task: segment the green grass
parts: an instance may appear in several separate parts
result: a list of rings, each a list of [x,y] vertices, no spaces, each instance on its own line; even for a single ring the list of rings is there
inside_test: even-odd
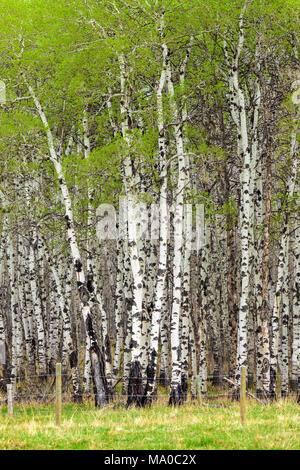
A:
[[[69,404],[63,404],[62,424],[59,429],[55,424],[55,405],[19,405],[14,407],[14,417],[8,417],[6,407],[0,407],[0,449],[103,449],[107,450],[126,449],[170,450],[222,449],[300,449],[300,407],[292,401],[281,401],[266,407],[247,401],[247,420],[244,426],[240,424],[238,404],[228,403],[221,407],[200,407],[191,404],[176,408],[155,405],[150,409],[133,409],[127,410],[121,407],[111,407],[95,410],[90,402],[80,406]]]

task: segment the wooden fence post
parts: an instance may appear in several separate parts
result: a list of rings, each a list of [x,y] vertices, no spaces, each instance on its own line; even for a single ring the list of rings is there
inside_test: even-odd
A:
[[[7,391],[8,409],[8,414],[9,416],[13,416],[13,401],[12,388],[12,384],[7,384]]]
[[[246,417],[246,368],[245,366],[241,366],[240,371],[240,411],[241,423],[245,425]]]
[[[202,404],[202,398],[201,383],[201,379],[200,375],[197,375],[196,377],[197,391],[198,400],[200,407]]]
[[[61,376],[61,363],[57,363],[56,366],[56,425],[59,426],[61,425],[61,415],[62,395]]]

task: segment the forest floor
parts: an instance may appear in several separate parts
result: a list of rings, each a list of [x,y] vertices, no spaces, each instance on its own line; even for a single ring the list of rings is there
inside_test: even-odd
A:
[[[0,449],[54,449],[159,450],[238,449],[300,449],[300,407],[293,399],[279,401],[264,407],[252,401],[247,400],[247,417],[245,426],[240,424],[240,412],[238,403],[227,402],[217,406],[199,406],[195,404],[187,404],[178,408],[168,407],[157,404],[150,409],[126,409],[121,406],[111,405],[103,409],[95,409],[91,402],[80,405],[63,403],[61,428],[55,425],[55,404],[18,405],[14,406],[14,417],[7,416],[7,407],[0,407]]]

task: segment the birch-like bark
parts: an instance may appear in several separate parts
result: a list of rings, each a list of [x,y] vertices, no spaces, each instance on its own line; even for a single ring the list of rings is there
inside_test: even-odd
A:
[[[168,247],[167,243],[168,233],[168,219],[167,196],[167,161],[165,141],[163,102],[163,92],[166,81],[166,63],[168,51],[165,43],[163,43],[162,48],[163,64],[159,82],[156,94],[157,106],[157,121],[159,137],[158,141],[159,153],[160,179],[159,214],[160,227],[158,265],[157,277],[155,291],[155,300],[152,314],[152,318],[150,338],[150,357],[148,358],[147,375],[147,382],[145,390],[143,403],[148,405],[152,402],[155,386],[155,382],[157,367],[158,350],[160,325],[162,316],[163,301],[165,293],[167,266]]]
[[[73,340],[71,334],[71,324],[68,310],[67,309],[63,297],[63,293],[60,280],[58,273],[54,264],[49,256],[48,260],[50,264],[52,274],[55,281],[59,305],[61,314],[63,318],[63,324],[64,322],[63,330],[66,337],[67,352],[70,364],[72,378],[73,390],[73,398],[76,403],[82,403],[82,396],[81,389],[80,376],[78,364],[78,353],[76,348],[73,343]]]
[[[124,161],[124,182],[127,199],[128,246],[128,252],[131,268],[133,280],[132,287],[132,293],[133,299],[131,315],[132,328],[131,345],[131,361],[128,385],[128,393],[127,406],[134,404],[141,407],[143,394],[142,385],[141,347],[142,337],[142,323],[144,284],[143,273],[140,256],[138,248],[136,211],[137,199],[137,178],[132,157],[132,137],[130,133],[130,126],[132,122],[132,118],[129,105],[129,99],[127,87],[125,58],[122,52],[118,57],[120,68],[121,100],[120,105],[122,124],[122,135],[127,146],[126,150],[127,154]]]
[[[177,153],[178,171],[173,223],[174,225],[174,248],[173,271],[173,294],[171,324],[171,346],[172,368],[172,373],[169,403],[171,405],[181,404],[183,399],[181,381],[180,340],[180,332],[179,328],[180,322],[182,294],[182,273],[183,229],[184,215],[183,211],[184,207],[184,193],[186,178],[186,163],[182,130],[183,125],[175,98],[174,84],[172,74],[170,60],[170,53],[168,49],[166,56],[166,81],[169,94],[169,101],[172,119],[174,126],[175,147]]]
[[[221,293],[220,277],[219,272],[220,266],[218,262],[218,253],[219,251],[217,231],[217,224],[215,220],[214,227],[214,233],[211,233],[211,274],[211,283],[213,291],[210,300],[210,307],[208,311],[208,315],[207,322],[210,327],[213,358],[213,385],[217,385],[221,382],[222,368],[221,366],[222,362],[222,353],[220,331],[220,312],[218,298]]]
[[[270,393],[270,351],[269,328],[269,277],[270,273],[269,269],[270,247],[270,233],[271,211],[272,182],[271,159],[271,145],[269,109],[267,109],[265,84],[263,85],[264,111],[264,117],[265,137],[266,141],[265,148],[265,165],[266,169],[265,188],[265,210],[264,225],[263,244],[262,267],[262,300],[261,305],[258,310],[260,325],[260,339],[258,351],[258,358],[257,362],[260,363],[259,372],[257,376],[257,395],[261,397],[268,398]]]
[[[170,347],[170,341],[169,337],[170,327],[170,312],[168,298],[168,283],[166,279],[166,282],[163,299],[162,300],[162,317],[161,321],[160,342],[161,346],[160,365],[159,383],[161,386],[165,386],[169,385],[170,381],[170,353],[169,355]]]
[[[104,363],[101,350],[99,347],[93,325],[91,313],[91,292],[89,292],[88,287],[83,269],[83,264],[76,237],[71,199],[65,179],[60,157],[56,152],[52,133],[47,120],[40,103],[34,92],[33,88],[28,82],[24,75],[23,76],[30,94],[35,104],[36,109],[43,124],[46,132],[50,157],[56,171],[63,199],[65,211],[65,217],[67,228],[67,235],[69,244],[76,273],[77,289],[80,301],[82,315],[87,331],[89,338],[89,349],[91,357],[93,379],[95,395],[95,407],[106,405],[108,400],[107,393],[107,385],[105,377]]]
[[[10,290],[11,302],[10,300],[11,310],[11,317],[12,339],[11,368],[10,381],[13,387],[14,392],[16,391],[17,373],[18,373],[17,362],[18,349],[20,346],[20,341],[18,325],[19,319],[19,313],[18,294],[17,285],[16,268],[16,264],[15,249],[13,241],[10,235],[8,236],[7,255],[7,259],[9,270]]]
[[[288,396],[289,380],[289,352],[288,348],[289,342],[289,239],[288,239],[283,271],[282,294],[282,298],[281,313],[282,317],[281,346],[281,395],[283,398]]]
[[[35,249],[37,241],[37,234],[33,235],[31,235],[29,250],[29,266],[30,282],[31,292],[33,303],[33,308],[35,320],[37,328],[38,348],[38,361],[39,375],[42,377],[46,376],[47,370],[46,341],[45,336],[45,330],[42,307],[41,299],[37,282],[37,269],[35,255]]]
[[[55,375],[55,368],[58,361],[59,343],[59,323],[60,317],[58,303],[58,294],[56,288],[56,284],[52,276],[49,280],[50,294],[50,301],[49,324],[49,357],[48,366],[49,374]],[[62,364],[64,364],[64,360],[62,357]],[[64,356],[64,352],[63,350],[62,356]]]
[[[237,354],[237,319],[238,309],[237,298],[236,273],[237,269],[236,254],[235,222],[233,217],[229,210],[226,214],[226,237],[227,259],[227,299],[228,319],[229,335],[230,339],[229,348],[229,360],[228,371],[229,377],[233,380],[235,375]],[[226,171],[225,176],[226,198],[229,202],[230,186],[228,172]]]
[[[201,305],[199,309],[198,328],[198,339],[199,361],[199,372],[201,383],[201,393],[204,398],[207,394],[207,324],[207,320],[209,316],[210,300],[210,266],[209,262],[210,252],[210,240],[211,242],[209,221],[206,218],[205,222],[204,233],[205,240],[201,252],[200,285],[201,291]]]
[[[276,383],[278,360],[279,334],[279,314],[282,297],[282,290],[284,278],[284,269],[286,257],[288,256],[288,212],[286,212],[281,238],[278,261],[277,278],[275,294],[275,298],[271,320],[272,330],[271,352],[270,361],[271,370],[270,373],[270,394],[271,398],[276,398]],[[292,170],[287,184],[288,190],[288,198],[292,198],[294,193],[297,175],[297,165],[298,161],[297,156],[297,147],[298,149],[296,134],[296,129],[292,132],[291,141],[291,154]]]
[[[236,383],[240,384],[240,366],[247,366],[247,322],[249,306],[249,281],[250,277],[249,248],[250,203],[250,166],[251,162],[248,135],[245,99],[244,93],[240,85],[238,72],[239,68],[239,59],[243,49],[244,39],[244,14],[247,7],[247,0],[243,6],[239,20],[239,33],[237,46],[232,61],[229,71],[230,76],[229,81],[230,99],[233,104],[232,108],[233,112],[233,118],[237,125],[238,139],[238,150],[242,159],[243,165],[241,176],[241,196],[240,215],[241,247],[241,289],[238,324],[238,339],[237,358]],[[228,53],[226,43],[224,49],[228,59]]]
[[[292,334],[292,346],[291,369],[291,388],[293,391],[297,391],[297,387],[300,375],[300,228],[296,226],[294,240],[294,248],[293,252],[294,258],[293,262],[294,272],[293,299],[292,312],[293,333]],[[296,218],[296,224],[297,226],[298,221]]]
[[[88,230],[88,244],[87,267],[87,282],[94,295],[97,300],[101,316],[101,321],[103,338],[105,366],[106,378],[109,394],[112,394],[112,369],[110,349],[110,342],[107,323],[107,314],[103,306],[102,299],[100,295],[97,279],[95,275],[96,271],[95,252],[93,249],[93,243],[91,240],[92,235],[91,231],[93,223],[92,208],[90,202],[92,199],[91,188],[88,186],[87,190],[88,204],[88,216],[87,220]],[[85,160],[89,161],[90,157],[91,147],[89,135],[88,116],[87,110],[85,108],[82,122],[83,130],[84,154]]]
[[[188,382],[189,358],[189,321],[191,313],[190,296],[190,269],[192,245],[192,206],[189,204],[185,206],[184,221],[184,231],[183,236],[184,244],[183,249],[182,278],[181,333],[181,365],[182,369],[181,376],[181,384],[183,396],[183,400],[187,400]],[[186,134],[185,124],[188,117],[185,92],[185,78],[186,70],[194,39],[193,36],[191,36],[185,57],[180,67],[179,78],[180,89],[182,96],[182,110],[181,115],[183,136]],[[189,156],[186,152],[184,156],[185,160],[184,177],[185,175],[185,185],[188,189],[190,186],[190,167]],[[186,146],[187,142],[185,137],[183,137],[183,144]]]
[[[197,388],[196,377],[198,372],[197,361],[196,339],[195,330],[195,326],[194,326],[190,313],[189,318],[189,335],[190,339],[191,355],[191,371],[192,375],[191,380],[191,399],[193,400],[197,398]]]
[[[32,318],[30,318],[30,309],[28,303],[28,297],[26,300],[26,277],[28,279],[28,273],[26,270],[27,261],[25,252],[26,248],[23,243],[22,235],[18,235],[18,248],[17,246],[18,253],[17,276],[19,296],[21,316],[21,320],[23,324],[25,344],[29,375],[32,376],[36,374],[35,355],[34,341],[32,327]]]
[[[124,295],[123,291],[124,287],[123,284],[124,274],[123,272],[124,264],[123,265],[124,258],[123,241],[122,236],[118,239],[117,246],[117,265],[116,288],[116,300],[115,305],[116,315],[115,319],[116,329],[116,341],[112,372],[112,383],[115,383],[120,370],[122,347],[124,339]]]
[[[127,222],[126,225],[126,233],[124,241],[124,284],[125,306],[125,310],[127,314],[126,323],[126,330],[124,338],[124,352],[123,361],[124,365],[123,370],[123,393],[127,392],[131,365],[131,348],[132,326],[132,304],[133,300],[132,293],[132,276],[129,257],[128,246],[128,241]]]
[[[185,207],[184,222],[184,249],[183,270],[182,293],[181,338],[181,365],[182,369],[181,374],[181,383],[183,396],[183,400],[187,400],[188,382],[189,360],[189,348],[190,338],[189,334],[190,330],[189,325],[189,319],[191,314],[190,307],[190,268],[191,254],[192,214],[192,206],[188,203]]]

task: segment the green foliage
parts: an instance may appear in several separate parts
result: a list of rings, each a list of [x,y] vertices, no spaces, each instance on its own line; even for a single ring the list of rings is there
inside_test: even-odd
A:
[[[136,171],[145,179],[148,190],[139,196],[149,203],[157,199],[160,185],[156,93],[162,65],[160,20],[164,11],[165,37],[169,48],[175,88],[175,100],[180,110],[187,106],[189,118],[184,127],[186,149],[192,164],[194,184],[185,191],[186,201],[205,204],[207,215],[213,217],[217,214],[226,216],[234,223],[238,215],[236,182],[229,197],[216,197],[215,187],[224,185],[225,168],[239,164],[236,157],[236,135],[233,129],[228,100],[227,65],[224,59],[223,42],[225,38],[232,58],[237,42],[239,17],[244,0],[174,1],[162,0],[158,2],[138,1],[54,0],[2,0],[4,14],[0,19],[0,76],[7,88],[7,104],[0,109],[0,168],[3,188],[14,202],[14,212],[47,221],[42,229],[63,232],[63,208],[59,199],[59,186],[49,155],[45,131],[26,87],[26,80],[31,84],[45,112],[57,149],[66,150],[71,132],[74,132],[74,146],[67,158],[62,151],[63,168],[74,206],[76,222],[84,232],[88,204],[94,211],[101,202],[116,203],[123,191],[122,178],[124,158],[128,150],[121,135],[120,90],[120,53],[124,54],[126,69],[126,85],[130,98],[132,120],[130,132],[132,144],[130,151]],[[289,165],[289,139],[294,125],[291,117],[295,110],[290,98],[289,71],[295,67],[293,60],[299,5],[291,0],[253,0],[245,11],[245,42],[241,57],[239,75],[244,92],[252,99],[251,83],[255,77],[255,49],[262,43],[263,77],[267,81],[276,73],[278,103],[274,103],[278,117],[278,147],[274,153],[276,181],[272,204],[283,212],[297,212],[299,204],[296,199],[288,202],[286,184]],[[176,154],[174,143],[174,125],[168,94],[165,89],[163,100],[165,127],[169,159]],[[91,147],[90,159],[83,159],[82,119],[84,109],[88,110]],[[191,35],[195,38],[187,65],[184,91],[179,82],[179,70],[184,60]],[[14,179],[30,182],[30,207],[26,205],[23,188],[19,194],[15,194]],[[177,166],[170,164],[168,182],[170,191],[177,187]],[[279,229],[283,216],[275,211],[271,223]],[[273,72],[277,60],[283,70]],[[88,187],[92,198],[88,201]],[[57,216],[46,216],[53,211]]]

